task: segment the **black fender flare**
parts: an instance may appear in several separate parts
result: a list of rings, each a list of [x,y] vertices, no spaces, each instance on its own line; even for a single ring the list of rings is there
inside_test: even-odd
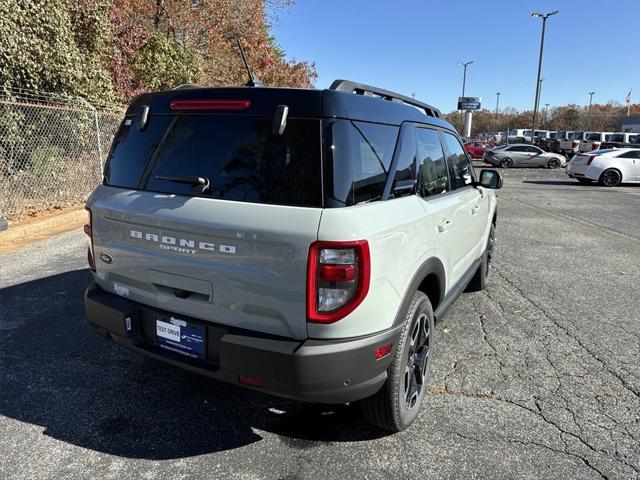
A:
[[[446,278],[445,269],[441,261],[435,257],[430,257],[417,270],[409,284],[404,294],[394,321],[393,326],[400,325],[404,320],[414,294],[422,282],[428,275],[435,274],[438,280],[438,297],[437,301],[439,305],[444,298],[446,286]],[[433,305],[434,311],[436,310],[436,305]]]

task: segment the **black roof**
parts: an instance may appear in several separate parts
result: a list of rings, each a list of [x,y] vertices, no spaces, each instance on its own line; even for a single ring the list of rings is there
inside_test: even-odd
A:
[[[232,87],[216,88],[185,86],[176,89],[142,94],[133,99],[127,110],[126,115],[140,115],[144,106],[148,106],[150,115],[177,113],[169,108],[170,102],[177,100],[250,100],[250,106],[241,112],[245,114],[272,115],[277,105],[288,105],[290,118],[342,118],[398,125],[406,121],[430,124],[444,128],[454,130],[451,124],[442,119],[440,111],[426,104],[392,92],[347,81],[335,81],[334,86],[339,82],[345,82],[338,88],[321,90],[312,89],[263,87]],[[366,91],[353,86],[370,88]],[[224,112],[232,115],[237,112]]]

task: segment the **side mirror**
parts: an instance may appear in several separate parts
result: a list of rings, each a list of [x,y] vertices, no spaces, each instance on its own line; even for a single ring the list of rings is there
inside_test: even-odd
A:
[[[476,182],[476,186],[481,186],[490,189],[500,189],[503,184],[503,180],[501,175],[498,171],[491,169],[483,169],[480,173],[480,178],[478,182]]]

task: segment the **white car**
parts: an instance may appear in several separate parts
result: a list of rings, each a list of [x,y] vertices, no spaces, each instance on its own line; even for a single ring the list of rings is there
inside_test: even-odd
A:
[[[576,155],[569,163],[566,170],[569,177],[574,178],[581,183],[588,184],[594,181],[598,181],[602,186],[616,186],[622,183],[640,183],[640,148],[622,148],[618,149],[597,150],[583,154]]]
[[[614,132],[593,132],[588,134],[579,144],[578,153],[582,153],[594,151],[600,149],[602,142],[609,141]]]

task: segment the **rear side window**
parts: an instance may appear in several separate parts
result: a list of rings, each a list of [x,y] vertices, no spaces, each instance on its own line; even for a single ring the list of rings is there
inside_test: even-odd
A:
[[[447,191],[449,185],[447,167],[443,150],[437,131],[423,128],[416,129],[417,145],[418,167],[418,194],[423,197],[435,195]]]
[[[325,133],[326,137],[327,168],[325,178],[327,189],[326,195],[329,206],[348,206],[380,199],[383,193],[389,169],[394,152],[400,127],[395,126],[345,120],[332,120],[327,123]]]
[[[105,184],[182,195],[196,195],[220,199],[246,202],[315,207],[322,207],[320,120],[304,119],[289,119],[283,136],[272,135],[272,119],[267,117],[199,115],[150,116],[147,128],[139,133],[134,125],[124,125],[118,135],[106,169]],[[167,180],[166,177],[202,177],[210,181],[210,188],[207,193],[189,184]]]
[[[451,181],[451,189],[454,190],[463,187],[472,183],[474,178],[473,169],[470,162],[458,140],[454,135],[442,132],[442,136],[447,157],[447,161],[449,169],[449,174]]]

